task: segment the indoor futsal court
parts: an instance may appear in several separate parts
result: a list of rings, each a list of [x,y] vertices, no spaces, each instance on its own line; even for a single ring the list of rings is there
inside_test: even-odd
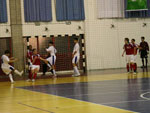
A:
[[[150,113],[150,4],[150,0],[0,0],[0,113]]]

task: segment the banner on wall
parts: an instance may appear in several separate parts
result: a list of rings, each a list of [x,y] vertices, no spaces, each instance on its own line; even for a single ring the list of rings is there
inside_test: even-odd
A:
[[[148,9],[147,6],[147,0],[127,0],[127,9],[125,9],[130,11],[131,10],[147,10]]]

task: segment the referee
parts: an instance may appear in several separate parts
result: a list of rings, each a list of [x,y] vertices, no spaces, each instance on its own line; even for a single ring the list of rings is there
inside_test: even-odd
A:
[[[140,48],[139,46],[140,50],[139,51],[141,56],[143,67],[141,68],[145,68],[146,67],[147,68],[148,61],[149,47],[148,43],[145,41],[145,37],[141,37],[141,41],[142,41],[140,44]],[[145,62],[144,64],[144,60],[145,58]],[[145,65],[145,63],[146,63],[146,64]]]

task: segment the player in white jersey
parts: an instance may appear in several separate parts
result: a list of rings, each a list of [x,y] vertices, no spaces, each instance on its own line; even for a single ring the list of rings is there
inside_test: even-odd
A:
[[[74,69],[74,73],[75,74],[71,75],[75,77],[80,76],[79,70],[78,70],[77,66],[80,59],[80,47],[78,42],[78,38],[75,38],[74,41],[75,44],[72,55],[73,60],[72,58],[72,64]]]
[[[18,75],[22,76],[23,72],[24,71],[20,72],[14,68],[14,67],[9,64],[9,63],[13,63],[17,61],[17,59],[13,58],[9,58],[10,54],[9,50],[6,50],[4,55],[2,55],[1,60],[2,60],[2,64],[1,67],[3,72],[7,75],[9,75],[9,77],[12,84],[14,81],[11,73],[12,71],[16,73]]]
[[[48,67],[52,69],[53,70],[51,70],[55,78],[57,76],[56,73],[55,69],[56,55],[57,51],[55,47],[54,46],[52,41],[50,41],[49,43],[49,47],[45,50],[50,54],[50,58],[49,56],[46,60],[49,62],[45,63],[49,66]]]

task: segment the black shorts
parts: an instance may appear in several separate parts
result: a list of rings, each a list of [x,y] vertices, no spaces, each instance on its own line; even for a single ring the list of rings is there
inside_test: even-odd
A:
[[[146,50],[142,50],[141,53],[141,58],[148,58],[148,54]]]

